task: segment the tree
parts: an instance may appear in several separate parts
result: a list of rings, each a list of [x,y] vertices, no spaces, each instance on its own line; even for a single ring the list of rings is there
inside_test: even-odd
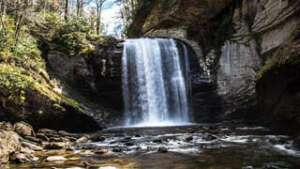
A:
[[[77,4],[76,7],[77,13],[76,11],[77,15],[78,16],[82,16],[83,12],[84,1],[82,0],[77,0]]]
[[[16,48],[19,41],[19,35],[22,27],[24,23],[24,18],[26,18],[28,14],[30,7],[34,6],[33,5],[33,1],[31,0],[26,0],[22,1],[20,0],[16,0],[14,6],[15,4],[15,10],[14,8],[16,18],[15,21],[15,32],[14,36],[15,40],[14,48]]]
[[[101,20],[102,9],[104,4],[106,1],[107,0],[95,0],[96,6],[96,19],[97,17],[96,22],[96,33],[99,35],[100,34]]]
[[[136,13],[141,6],[144,1],[132,0],[116,0],[119,2],[121,1],[122,5],[123,6],[121,11],[121,15],[123,19],[124,25],[126,26],[130,25],[131,21],[132,23],[133,18],[136,14]]]
[[[65,0],[64,14],[64,17],[66,21],[68,20],[69,6],[69,0]]]

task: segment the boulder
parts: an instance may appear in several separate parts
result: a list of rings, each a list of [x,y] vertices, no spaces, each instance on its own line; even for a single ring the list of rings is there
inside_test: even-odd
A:
[[[158,150],[159,153],[167,153],[168,152],[168,148],[166,147],[159,147]]]
[[[48,150],[55,150],[62,149],[66,149],[70,148],[71,144],[68,142],[51,142],[47,143],[44,143],[44,148]]]
[[[18,153],[14,153],[11,158],[10,160],[16,163],[27,163],[35,161],[35,157],[33,155],[29,154],[22,153],[16,152]]]
[[[21,150],[21,147],[20,138],[17,133],[16,133],[12,131],[7,131],[0,129],[0,164],[4,163],[8,163],[9,162],[9,158],[10,156],[13,152],[17,152]]]
[[[300,136],[298,137],[294,140],[293,145],[296,149],[300,150]]]
[[[80,144],[85,143],[89,141],[89,138],[85,136],[82,137],[77,140],[76,141],[77,144]]]
[[[19,122],[14,124],[14,128],[15,132],[22,136],[35,136],[35,133],[31,125],[28,124],[24,122]]]
[[[7,130],[11,130],[9,131],[13,130],[13,127],[11,123],[7,122],[0,122],[0,129]]]

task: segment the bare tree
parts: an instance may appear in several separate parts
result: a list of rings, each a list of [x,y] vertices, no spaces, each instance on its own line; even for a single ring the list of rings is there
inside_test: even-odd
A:
[[[64,14],[64,17],[66,21],[68,20],[69,8],[69,0],[65,0]]]
[[[106,1],[107,0],[95,0],[96,6],[96,16],[97,14],[96,19],[97,17],[96,22],[96,32],[99,36],[100,33],[101,21],[102,10],[103,6]]]
[[[82,0],[77,0],[76,8],[77,12],[76,11],[77,15],[78,16],[82,16],[83,12],[84,1]]]

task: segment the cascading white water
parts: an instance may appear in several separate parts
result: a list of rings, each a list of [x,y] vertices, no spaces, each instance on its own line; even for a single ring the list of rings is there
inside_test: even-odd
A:
[[[132,39],[125,42],[122,62],[123,70],[123,93],[124,97],[126,126],[157,126],[178,125],[187,124],[190,120],[189,99],[188,95],[189,91],[189,87],[187,77],[189,72],[188,53],[186,48],[183,43],[183,52],[179,51],[177,43],[174,39],[151,38],[143,38],[141,39]]]

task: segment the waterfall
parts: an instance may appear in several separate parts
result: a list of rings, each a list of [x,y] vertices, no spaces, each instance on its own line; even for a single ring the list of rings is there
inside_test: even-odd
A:
[[[144,38],[142,39],[133,39],[127,40],[124,44],[124,50],[122,59],[123,85],[123,93],[125,108],[125,125],[130,126],[155,126],[178,125],[185,124],[190,121],[189,112],[190,114],[189,103],[189,86],[188,75],[189,71],[188,54],[187,49],[184,44],[179,44],[173,39],[153,38]],[[178,50],[180,45],[181,45],[182,50]]]

